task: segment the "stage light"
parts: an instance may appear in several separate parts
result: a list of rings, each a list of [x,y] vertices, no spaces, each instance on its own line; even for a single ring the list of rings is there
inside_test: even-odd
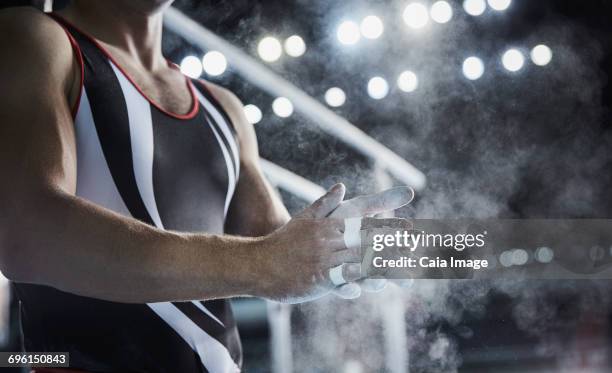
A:
[[[343,90],[337,87],[333,87],[329,89],[328,89],[325,94],[325,100],[329,106],[336,107],[342,106],[345,102],[346,100],[346,96]]]
[[[502,11],[506,9],[510,6],[511,2],[511,0],[487,0],[488,5],[493,9],[497,11]]]
[[[465,0],[463,3],[463,7],[464,9],[469,15],[476,16],[483,14],[486,8],[486,4],[484,0]]]
[[[245,115],[250,124],[255,124],[261,121],[262,117],[262,113],[260,109],[256,106],[252,104],[249,104],[244,106],[243,110]]]
[[[523,67],[524,63],[524,58],[522,53],[516,49],[509,49],[503,54],[502,59],[502,64],[508,71],[515,72],[519,70]]]
[[[529,255],[526,250],[520,249],[516,249],[511,252],[512,259],[512,263],[515,265],[523,265],[527,263],[529,259]]]
[[[550,48],[545,45],[541,44],[534,47],[531,51],[530,55],[532,60],[536,65],[541,66],[545,66],[551,61],[552,57],[552,52]]]
[[[225,57],[221,52],[215,51],[210,51],[204,55],[202,61],[202,65],[204,70],[208,75],[215,76],[221,75],[225,71],[227,67],[227,61]]]
[[[378,16],[370,15],[365,17],[362,21],[360,25],[360,29],[361,33],[365,38],[370,39],[375,39],[379,38],[382,34],[384,30],[384,26],[382,21]]]
[[[388,94],[389,88],[387,81],[381,77],[372,77],[368,82],[367,91],[370,97],[374,99],[380,99],[384,98]]]
[[[464,60],[462,67],[463,73],[465,77],[471,80],[475,80],[480,78],[484,72],[484,65],[481,59],[477,57],[471,56]]]
[[[512,252],[506,250],[501,253],[499,259],[500,264],[505,267],[509,267],[513,265],[513,263]]]
[[[306,50],[306,46],[304,41],[299,35],[293,35],[286,39],[284,45],[285,51],[289,56],[294,57],[298,57],[304,54]]]
[[[276,38],[267,36],[263,38],[258,45],[258,53],[261,58],[262,59],[267,62],[273,62],[279,59],[282,53],[282,48],[280,42]]]
[[[280,117],[283,118],[290,117],[293,112],[293,106],[290,100],[284,97],[278,97],[273,101],[272,108],[275,114]]]
[[[203,68],[200,59],[194,56],[187,56],[181,61],[180,66],[180,71],[189,77],[194,78],[199,78],[202,73]]]
[[[410,27],[414,29],[418,29],[423,27],[427,24],[429,20],[429,16],[427,8],[423,4],[414,2],[408,5],[405,9],[403,13],[403,18],[405,23]]]
[[[339,41],[343,44],[347,45],[351,45],[355,44],[359,41],[360,37],[360,31],[358,25],[352,21],[343,21],[339,26],[337,30],[337,37]]]
[[[399,76],[397,80],[397,84],[400,89],[405,92],[411,92],[415,90],[418,86],[418,78],[414,72],[410,71],[403,71]]]
[[[447,23],[452,18],[453,12],[452,8],[448,2],[444,1],[437,1],[431,6],[430,11],[430,15],[433,21],[442,24]]]
[[[549,263],[553,260],[554,256],[554,254],[553,250],[547,247],[540,247],[536,250],[535,254],[535,258],[538,262],[543,263]]]

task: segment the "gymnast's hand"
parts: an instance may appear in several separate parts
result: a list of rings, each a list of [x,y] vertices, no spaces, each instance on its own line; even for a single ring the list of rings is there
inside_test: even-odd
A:
[[[330,217],[346,219],[355,218],[361,218],[395,210],[411,202],[414,196],[414,191],[408,187],[404,186],[389,189],[378,193],[357,197],[350,200],[344,201],[329,215]],[[376,292],[381,291],[386,287],[387,279],[377,279],[359,278],[359,274],[354,272],[360,268],[355,266],[355,263],[345,263],[331,271],[338,270],[340,282],[345,282],[336,286],[333,291],[334,294],[345,299],[352,299],[360,296],[362,290],[370,292]],[[360,279],[355,282],[350,282],[356,277]]]
[[[314,300],[332,292],[344,298],[353,298],[360,295],[361,289],[359,284],[352,282],[360,278],[360,247],[347,247],[345,233],[345,218],[359,218],[399,208],[409,202],[413,197],[412,189],[404,187],[391,189],[387,191],[342,202],[345,191],[343,184],[337,184],[323,196],[281,228],[259,241],[263,270],[267,279],[261,283],[264,287],[261,296],[285,302],[296,303]],[[342,278],[345,283],[338,286],[329,275],[332,268],[336,268],[340,271],[335,276]],[[376,287],[381,288],[379,279],[379,283]]]
[[[355,260],[358,253],[347,250],[343,238],[344,220],[326,217],[340,205],[346,191],[342,184],[336,184],[323,196],[276,231],[262,238],[258,243],[262,268],[261,272],[265,279],[262,283],[264,288],[262,296],[275,300],[291,303],[299,303],[316,299],[329,293],[334,287],[328,276],[329,269],[348,261]]]

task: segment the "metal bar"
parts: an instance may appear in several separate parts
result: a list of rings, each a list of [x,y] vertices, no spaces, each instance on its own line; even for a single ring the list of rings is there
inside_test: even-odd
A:
[[[273,95],[286,97],[291,101],[298,112],[311,119],[313,123],[329,134],[336,137],[361,153],[369,157],[380,164],[398,179],[419,191],[425,186],[426,180],[425,175],[411,164],[395,153],[369,136],[346,120],[327,108],[315,99],[280,76],[249,55],[213,33],[188,17],[174,7],[170,7],[165,11],[164,24],[171,30],[202,49],[221,51],[234,69],[246,79],[255,85]]]
[[[264,173],[268,179],[273,185],[286,191],[309,203],[313,202],[326,193],[325,189],[314,183],[302,177],[271,162],[264,159],[259,159]]]

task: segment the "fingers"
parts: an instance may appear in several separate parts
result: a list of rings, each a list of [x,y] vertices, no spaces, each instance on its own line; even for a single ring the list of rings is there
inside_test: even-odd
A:
[[[329,270],[329,277],[332,284],[336,286],[340,286],[350,282],[353,282],[361,278],[361,263],[345,263],[334,267]]]
[[[344,224],[343,237],[344,243],[347,248],[361,248],[361,232],[362,217],[357,217],[355,218],[350,218],[344,219],[343,226]]]
[[[337,296],[344,299],[353,299],[358,298],[361,294],[361,288],[358,284],[354,283],[349,283],[342,285],[333,289],[332,293]]]
[[[361,287],[363,291],[368,292],[379,292],[385,289],[388,282],[387,279],[369,279],[365,278],[367,279],[360,280],[357,282]]]
[[[331,187],[326,194],[313,203],[299,214],[295,217],[304,218],[322,218],[327,216],[335,209],[336,209],[343,199],[345,192],[345,187],[341,182]]]
[[[411,202],[414,196],[414,192],[410,187],[404,186],[393,188],[378,193],[357,197],[347,201],[342,202],[330,215],[330,217],[342,218],[361,217],[359,216],[378,214],[383,212],[397,209]]]

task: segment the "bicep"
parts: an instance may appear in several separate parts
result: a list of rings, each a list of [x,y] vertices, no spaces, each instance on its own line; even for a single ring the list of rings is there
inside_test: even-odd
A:
[[[75,147],[72,117],[67,95],[72,79],[73,66],[72,51],[62,30],[56,25],[43,23],[27,27],[23,38],[16,41],[10,37],[15,30],[9,25],[3,25],[0,40],[0,47],[5,56],[0,61],[0,79],[3,83],[3,96],[0,100],[0,146],[3,150],[0,157],[0,169],[3,173],[3,177],[11,182],[4,185],[3,195],[12,195],[35,188],[50,186],[73,192],[75,187]],[[40,22],[40,18],[33,21]]]

